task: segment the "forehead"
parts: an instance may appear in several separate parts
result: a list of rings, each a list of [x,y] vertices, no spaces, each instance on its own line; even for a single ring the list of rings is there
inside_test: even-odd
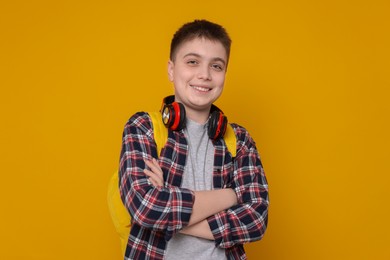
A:
[[[212,40],[205,38],[198,38],[188,39],[190,40],[185,41],[178,46],[175,53],[174,58],[182,58],[187,55],[192,53],[207,58],[217,58],[222,59],[226,61],[227,59],[227,51],[221,42],[216,40]]]

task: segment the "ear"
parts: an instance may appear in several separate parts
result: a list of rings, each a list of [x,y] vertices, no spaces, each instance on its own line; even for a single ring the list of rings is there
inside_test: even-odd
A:
[[[171,82],[173,82],[174,74],[174,62],[170,60],[168,62],[168,69],[167,67],[168,73],[168,77]]]

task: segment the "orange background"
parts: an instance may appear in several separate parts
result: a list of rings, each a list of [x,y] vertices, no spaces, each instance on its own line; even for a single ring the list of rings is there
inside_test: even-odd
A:
[[[224,94],[218,102],[231,121],[244,125],[254,137],[260,150],[270,186],[269,228],[263,240],[246,246],[250,259],[390,259],[389,190],[389,101],[390,73],[389,1],[241,1],[237,2],[195,1],[43,1],[1,1],[0,6],[1,39],[0,44],[1,125],[0,130],[0,154],[2,178],[0,185],[0,259],[121,259],[119,241],[110,219],[106,202],[107,182],[117,167],[123,126],[130,115],[139,110],[152,111],[159,109],[162,98],[173,93],[166,71],[170,40],[179,25],[197,18],[205,18],[225,25],[233,40],[232,51]]]

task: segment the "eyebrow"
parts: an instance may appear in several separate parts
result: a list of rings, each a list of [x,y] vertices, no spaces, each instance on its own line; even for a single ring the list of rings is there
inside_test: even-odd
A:
[[[188,56],[194,56],[199,58],[203,57],[202,56],[196,53],[188,53],[182,57],[184,58]],[[219,61],[223,63],[225,65],[226,65],[226,61],[223,59],[219,57],[212,58],[213,61]]]

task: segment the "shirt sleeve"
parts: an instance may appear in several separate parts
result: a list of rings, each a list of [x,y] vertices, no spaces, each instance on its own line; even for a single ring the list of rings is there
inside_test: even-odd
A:
[[[164,187],[154,187],[148,179],[143,170],[147,167],[144,160],[147,159],[157,158],[157,151],[155,142],[153,136],[153,131],[151,121],[147,113],[136,113],[128,122],[125,126],[123,134],[122,147],[120,159],[119,180],[119,186],[122,201],[132,217],[132,221],[145,228],[157,231],[164,232],[167,241],[178,231],[188,224],[192,211],[194,199],[194,195],[192,191],[166,184]],[[167,169],[162,168],[164,172]]]
[[[238,244],[242,244],[259,240],[264,236],[268,221],[268,207],[269,203],[268,190],[268,186],[260,158],[254,142],[247,131],[240,126],[235,129],[238,141],[237,148],[237,155],[234,161],[234,175],[229,187],[235,190],[239,204],[231,208],[214,215],[208,218],[208,222],[215,239],[216,245],[222,248],[228,248]]]

